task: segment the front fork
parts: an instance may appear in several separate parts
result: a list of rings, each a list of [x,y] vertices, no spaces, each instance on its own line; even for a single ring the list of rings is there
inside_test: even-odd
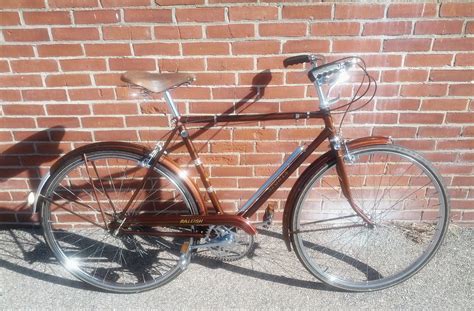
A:
[[[357,215],[361,217],[367,225],[372,228],[374,226],[374,222],[370,218],[355,202],[352,196],[351,186],[349,180],[346,168],[346,162],[353,163],[355,159],[354,155],[352,155],[349,149],[346,144],[346,142],[341,136],[337,135],[333,135],[330,139],[331,148],[336,154],[336,169],[342,192],[348,201],[351,207]]]

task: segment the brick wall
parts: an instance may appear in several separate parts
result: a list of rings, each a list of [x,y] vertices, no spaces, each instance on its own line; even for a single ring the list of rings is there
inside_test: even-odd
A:
[[[195,84],[172,92],[182,111],[191,114],[229,111],[250,112],[270,112],[312,109],[314,91],[307,81],[301,67],[283,69],[282,61],[286,56],[299,53],[321,53],[332,59],[353,54],[362,56],[379,84],[378,96],[371,108],[349,115],[344,132],[348,138],[376,134],[391,135],[398,143],[423,152],[443,174],[451,194],[454,222],[474,223],[474,137],[473,67],[474,63],[474,3],[403,3],[385,4],[319,3],[309,4],[304,1],[267,1],[161,0],[1,0],[0,5],[0,152],[0,222],[31,222],[30,209],[26,203],[27,193],[37,187],[40,178],[61,154],[86,143],[108,140],[141,141],[149,145],[167,131],[168,119],[162,114],[165,106],[159,97],[148,101],[132,99],[119,77],[124,70],[187,71],[198,76]],[[317,134],[320,124],[303,121],[240,124],[236,127],[217,127],[203,132],[196,141],[216,189],[228,209],[236,209],[269,176],[295,147]],[[271,198],[281,211],[291,185],[296,176]],[[174,157],[184,166],[188,162],[178,154]]]

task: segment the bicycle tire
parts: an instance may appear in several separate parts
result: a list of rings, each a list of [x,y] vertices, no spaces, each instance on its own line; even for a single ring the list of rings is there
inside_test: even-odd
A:
[[[87,151],[83,154],[71,157],[55,170],[43,189],[41,200],[42,223],[45,239],[55,256],[68,271],[78,278],[96,287],[109,291],[123,293],[138,292],[152,289],[165,284],[178,276],[182,271],[180,264],[180,247],[185,242],[194,243],[192,238],[165,237],[149,235],[155,228],[136,226],[132,229],[144,234],[119,234],[114,236],[112,230],[108,230],[106,223],[110,221],[123,209],[134,188],[147,171],[149,166],[143,164],[146,155],[130,151],[116,150],[112,147],[105,147],[99,150]],[[191,193],[178,177],[164,166],[158,163],[154,168],[149,180],[141,190],[130,212],[138,214],[149,213],[159,216],[168,214],[194,215],[198,214],[198,209]],[[193,230],[181,228],[163,228],[168,231]],[[189,250],[184,255],[189,262],[191,254]]]
[[[324,283],[337,288],[349,291],[366,291],[379,290],[398,284],[412,276],[428,263],[440,246],[447,231],[449,215],[449,202],[446,190],[439,175],[430,163],[417,153],[394,144],[359,148],[351,151],[355,158],[354,163],[345,162],[351,186],[352,195],[357,205],[367,213],[375,224],[373,228],[365,224],[361,217],[356,215],[342,193],[336,171],[336,160],[332,161],[317,171],[304,186],[296,201],[296,205],[291,220],[292,244],[299,259],[309,272]]]

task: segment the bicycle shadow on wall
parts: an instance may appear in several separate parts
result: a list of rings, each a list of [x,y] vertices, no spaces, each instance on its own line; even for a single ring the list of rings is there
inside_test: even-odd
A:
[[[256,74],[252,79],[252,84],[249,93],[242,98],[237,101],[234,105],[216,116],[242,113],[263,98],[265,94],[265,90],[268,85],[272,80],[273,76],[272,75],[271,70],[267,69]],[[217,127],[215,122],[208,122],[201,125],[199,129],[195,130],[190,136],[191,139],[195,139],[206,133],[210,128]],[[174,151],[184,146],[184,142],[179,142],[174,145],[169,147],[169,152]],[[208,142],[219,133],[219,131],[228,123],[223,123],[225,124],[219,126],[219,130],[208,139],[207,140]]]
[[[0,213],[10,214],[11,218],[11,222],[16,222],[14,213],[17,213],[18,221],[37,221],[31,214],[31,207],[28,203],[28,193],[37,189],[42,176],[40,166],[46,163],[53,163],[64,151],[58,147],[65,134],[65,128],[62,126],[57,126],[41,131],[35,133],[22,139],[21,141],[1,152],[0,157],[0,187],[7,191],[3,201],[11,200],[5,204],[0,203]],[[31,190],[24,190],[26,186]]]

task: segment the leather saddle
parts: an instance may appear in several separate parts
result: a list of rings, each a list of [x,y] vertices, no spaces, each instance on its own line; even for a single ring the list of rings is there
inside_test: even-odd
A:
[[[192,75],[184,73],[153,73],[141,71],[130,71],[123,74],[122,73],[121,80],[128,83],[140,86],[152,92],[157,92],[155,93],[163,92],[181,85],[190,83],[194,81],[195,77]]]

